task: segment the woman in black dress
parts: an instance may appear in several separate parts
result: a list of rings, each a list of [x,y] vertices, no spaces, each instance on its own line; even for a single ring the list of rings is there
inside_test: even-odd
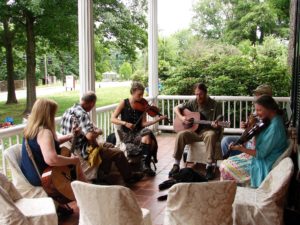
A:
[[[165,116],[160,116],[156,118],[152,121],[147,121],[145,112],[134,109],[135,102],[139,102],[143,99],[144,91],[144,87],[141,83],[137,82],[133,82],[130,91],[131,97],[121,101],[112,115],[112,123],[118,125],[122,125],[119,133],[121,141],[126,144],[127,157],[142,156],[142,169],[145,174],[149,176],[155,176],[155,171],[152,170],[150,165],[153,157],[154,162],[157,163],[157,142],[155,137],[151,130],[146,128],[147,127],[165,119]],[[121,118],[118,116],[121,115]]]

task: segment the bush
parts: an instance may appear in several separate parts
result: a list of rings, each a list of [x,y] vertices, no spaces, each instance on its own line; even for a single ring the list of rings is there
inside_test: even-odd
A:
[[[266,37],[265,42],[261,45],[252,46],[249,42],[244,42],[239,45],[241,54],[236,54],[237,51],[233,54],[227,52],[227,54],[211,53],[204,55],[188,60],[183,60],[183,64],[177,67],[170,77],[164,83],[165,85],[164,94],[181,95],[192,94],[192,87],[195,82],[204,82],[208,87],[210,95],[233,95],[235,96],[252,95],[252,90],[262,84],[268,84],[272,86],[274,96],[289,96],[291,79],[286,62],[287,54],[286,47],[276,39],[272,37]]]

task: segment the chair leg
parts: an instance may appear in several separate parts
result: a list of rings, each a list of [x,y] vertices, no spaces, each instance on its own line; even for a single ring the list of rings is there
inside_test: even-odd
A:
[[[151,159],[152,164],[153,163],[154,169],[156,172],[157,168],[153,159]]]

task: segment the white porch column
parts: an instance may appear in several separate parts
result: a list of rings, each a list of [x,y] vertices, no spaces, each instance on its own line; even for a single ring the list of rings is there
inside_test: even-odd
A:
[[[158,95],[158,34],[157,13],[157,0],[148,0],[148,67],[149,89],[149,96],[152,97],[156,98]]]
[[[88,91],[95,91],[95,78],[94,55],[94,31],[93,8],[93,0],[78,0],[78,20],[79,50],[79,67],[80,89],[80,97]],[[96,123],[96,112],[95,108],[91,111],[90,115],[93,122]]]

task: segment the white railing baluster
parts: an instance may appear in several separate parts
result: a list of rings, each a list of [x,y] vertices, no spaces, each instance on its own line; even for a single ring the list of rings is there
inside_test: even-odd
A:
[[[162,111],[161,111],[164,116],[165,114],[165,109],[164,100],[161,100]],[[165,121],[163,119],[162,124],[163,125],[165,125]]]
[[[246,106],[245,115],[245,119],[248,119],[247,118],[249,113],[248,112],[248,101],[246,101]],[[246,121],[247,120],[245,120],[245,121]]]
[[[227,113],[228,113],[227,117],[227,121],[230,121],[230,101],[228,101],[227,108],[228,106]]]
[[[170,105],[169,100],[167,100],[168,110],[168,118],[171,118],[170,115]],[[174,122],[174,118],[172,114],[172,118],[173,120]]]
[[[225,118],[225,104],[223,100],[222,102],[222,113],[224,120]]]
[[[234,118],[234,128],[236,128],[236,101],[234,101],[234,114],[233,112]]]
[[[239,123],[238,124],[240,128],[240,121],[243,121],[242,114],[242,101],[239,101],[240,106],[239,119]]]
[[[2,164],[2,172],[5,176],[7,175],[6,162],[4,156],[4,151],[5,147],[4,145],[4,141],[1,137],[0,141],[1,145],[1,150],[0,148],[1,152],[1,154],[2,158],[1,156]]]

